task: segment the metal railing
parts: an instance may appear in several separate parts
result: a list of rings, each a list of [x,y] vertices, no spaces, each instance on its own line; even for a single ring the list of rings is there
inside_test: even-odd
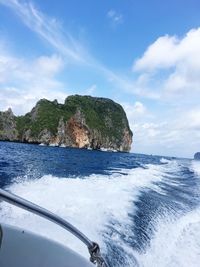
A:
[[[71,233],[84,243],[87,247],[90,255],[90,261],[95,264],[96,264],[97,267],[109,267],[105,260],[101,255],[99,245],[95,242],[92,241],[88,238],[74,226],[65,220],[53,213],[35,204],[20,197],[2,189],[0,189],[0,199],[1,199],[11,204],[16,206],[33,213],[50,221],[57,224]]]

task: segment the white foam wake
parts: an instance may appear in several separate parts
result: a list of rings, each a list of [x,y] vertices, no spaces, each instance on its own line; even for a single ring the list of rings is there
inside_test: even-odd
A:
[[[140,267],[147,267],[151,266],[158,267],[189,267],[198,267],[200,262],[200,207],[197,207],[196,209],[189,211],[185,214],[183,214],[173,210],[161,213],[156,216],[151,223],[154,229],[154,233],[151,239],[150,244],[147,248],[145,252],[139,253],[134,253],[134,255],[138,261]],[[200,162],[196,161],[192,161],[189,167],[191,171],[195,171],[196,177],[200,176]],[[173,161],[170,164],[170,169],[176,173],[176,170],[181,162]],[[181,187],[181,183],[177,181],[170,182],[170,178],[167,182],[168,185],[179,186]],[[191,201],[193,197],[191,194]],[[195,188],[198,190],[198,187]]]
[[[155,220],[155,225],[154,225],[157,229],[153,238],[152,238],[150,246],[144,254],[136,255],[141,267],[147,267],[151,266],[158,267],[189,267],[198,267],[200,260],[200,208],[195,210],[181,217],[177,220],[172,214],[164,214]]]
[[[192,162],[192,169],[196,174],[200,176],[200,161],[194,160]]]
[[[99,175],[92,175],[84,179],[76,178],[59,178],[48,175],[36,180],[20,181],[11,185],[8,189],[12,192],[41,206],[57,214],[66,219],[87,235],[90,239],[98,242],[105,249],[102,235],[111,221],[116,221],[120,231],[126,231],[124,227],[132,223],[129,221],[128,212],[133,212],[133,201],[137,199],[141,189],[153,186],[155,190],[155,186],[151,182],[159,181],[162,177],[162,173],[159,166],[149,165],[147,169],[138,168],[126,171],[127,175],[117,174],[113,174],[109,176]],[[1,221],[6,223],[13,224],[49,237],[71,247],[83,255],[88,258],[88,253],[84,246],[78,241],[65,231],[45,220],[6,203],[1,203],[0,211]],[[118,236],[111,236],[117,242]]]
[[[165,164],[170,162],[171,161],[167,159],[162,157],[160,160],[161,163]]]
[[[134,267],[133,258],[136,258],[139,267],[147,267],[151,266],[158,267],[195,267],[199,266],[200,258],[200,208],[183,215],[171,213],[165,214],[161,214],[155,217],[152,223],[155,231],[148,247],[145,252],[136,253],[129,245],[125,244],[119,236],[123,233],[128,236],[134,235],[132,231],[133,223],[128,215],[130,212],[134,215],[134,201],[137,201],[142,189],[146,189],[150,188],[159,193],[164,193],[160,187],[155,182],[163,181],[174,186],[180,184],[171,179],[170,172],[175,173],[178,171],[180,162],[175,161],[171,161],[166,164],[160,165],[148,165],[146,169],[139,168],[130,170],[120,170],[127,175],[116,173],[109,176],[101,175],[92,175],[84,179],[76,178],[59,178],[48,175],[36,180],[22,180],[15,183],[7,188],[12,192],[33,202],[42,206],[66,219],[78,228],[92,240],[97,241],[104,250],[106,250],[104,239],[109,228],[114,221],[116,231],[110,235],[110,241],[114,244],[118,244],[130,257],[124,266]],[[88,254],[87,250],[78,240],[74,238],[68,233],[57,226],[45,220],[6,203],[1,203],[0,208],[1,221],[7,223],[19,226],[58,241],[68,246],[77,251],[88,259]]]

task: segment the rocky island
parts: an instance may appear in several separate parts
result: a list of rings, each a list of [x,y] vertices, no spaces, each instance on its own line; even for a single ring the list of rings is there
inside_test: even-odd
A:
[[[196,160],[200,160],[200,152],[198,152],[194,154],[194,159]]]
[[[0,112],[0,140],[9,141],[15,141],[27,143],[34,143],[48,145],[84,148],[99,149],[122,151],[127,152],[131,150],[132,135],[126,115],[122,107],[110,99],[87,96],[74,95],[66,98],[65,103],[63,104],[58,103],[57,100],[51,101],[42,98],[31,111],[23,116],[15,116],[10,108],[9,110],[4,112]]]

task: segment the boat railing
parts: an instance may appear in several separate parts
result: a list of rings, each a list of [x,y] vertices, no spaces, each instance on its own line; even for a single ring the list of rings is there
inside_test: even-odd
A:
[[[33,203],[14,194],[9,192],[2,189],[0,189],[0,199],[1,199],[11,204],[16,206],[33,213],[50,221],[60,226],[75,236],[80,240],[87,246],[90,256],[90,261],[96,265],[98,267],[109,267],[105,260],[102,256],[101,254],[99,245],[95,242],[92,241],[80,231],[75,227],[67,221],[53,213]]]

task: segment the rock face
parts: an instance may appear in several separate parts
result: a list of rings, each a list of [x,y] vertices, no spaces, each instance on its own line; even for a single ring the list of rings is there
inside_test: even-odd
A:
[[[132,140],[132,135],[125,112],[121,106],[110,99],[76,95],[74,96],[70,96],[66,99],[64,104],[60,104],[56,101],[49,101],[45,99],[40,100],[32,110],[32,111],[23,116],[15,117],[11,110],[0,113],[0,139],[3,140],[17,141],[29,143],[41,143],[49,145],[54,145],[76,147],[81,148],[104,149],[130,152]]]
[[[0,140],[5,140],[14,141],[18,139],[18,133],[16,127],[16,122],[15,117],[11,109],[8,109],[8,110],[4,112],[0,112]]]
[[[194,159],[196,160],[200,160],[200,152],[198,152],[194,154]]]

